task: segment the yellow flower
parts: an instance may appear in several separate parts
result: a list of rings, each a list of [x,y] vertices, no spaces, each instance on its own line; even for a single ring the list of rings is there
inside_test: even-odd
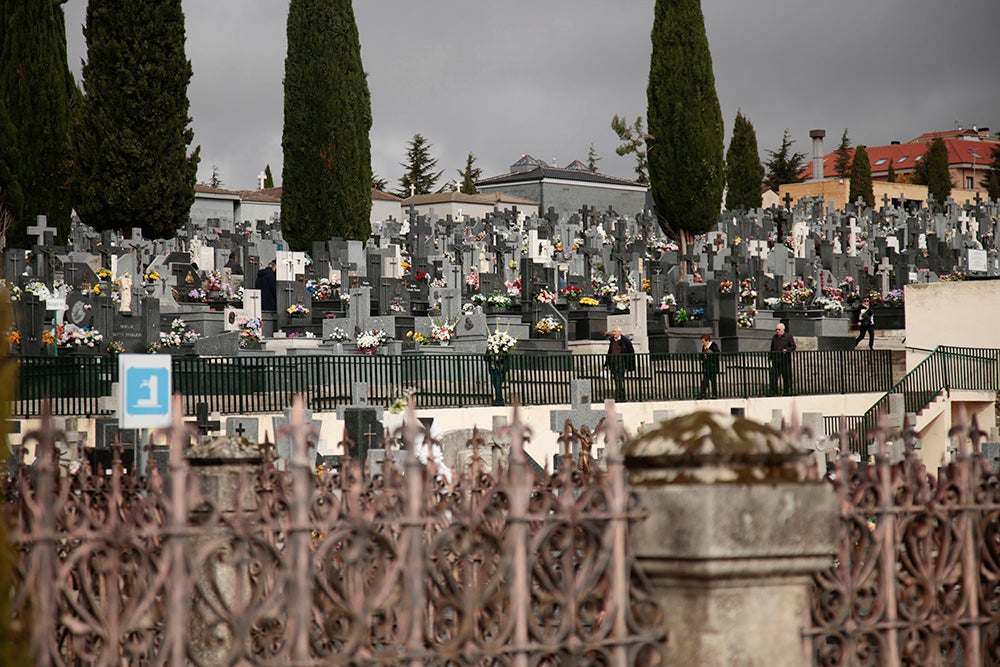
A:
[[[93,288],[93,292],[98,295],[101,294],[101,290],[99,285],[95,285]]]

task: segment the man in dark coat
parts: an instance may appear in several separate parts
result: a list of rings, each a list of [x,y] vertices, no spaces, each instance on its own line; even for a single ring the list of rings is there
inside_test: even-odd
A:
[[[243,275],[243,269],[238,260],[235,252],[231,252],[228,260],[224,267],[230,269],[231,273],[237,275]]]
[[[854,347],[856,347],[864,338],[867,333],[869,340],[869,348],[874,350],[874,333],[875,331],[874,308],[867,297],[862,300],[862,304],[859,313],[858,318],[859,334],[855,342]]]
[[[276,262],[273,259],[269,264],[258,271],[255,286],[261,293],[261,311],[276,312],[277,308]]]
[[[770,348],[772,365],[770,371],[770,391],[772,395],[778,395],[778,378],[781,377],[783,394],[790,395],[792,391],[792,371],[791,352],[796,351],[796,344],[793,337],[790,333],[786,333],[784,323],[778,323],[775,328],[776,333],[772,338]]]
[[[625,389],[624,376],[626,372],[633,372],[635,368],[635,356],[633,344],[628,337],[622,336],[620,328],[615,327],[610,334],[609,346],[606,358],[605,366],[610,372],[614,388],[614,399],[620,402],[625,400]]]
[[[718,398],[717,379],[719,371],[719,355],[721,351],[717,342],[713,341],[710,334],[705,334],[701,337],[702,345],[701,357],[702,363],[702,380],[699,395],[700,398],[708,398],[707,393],[709,385],[711,385],[712,391],[712,398]]]

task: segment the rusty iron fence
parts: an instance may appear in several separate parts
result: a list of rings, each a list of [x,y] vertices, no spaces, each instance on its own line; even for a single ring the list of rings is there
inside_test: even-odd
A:
[[[257,473],[224,464],[222,451],[209,448],[204,459],[185,459],[190,433],[179,418],[165,435],[169,438],[169,474],[164,478],[152,467],[146,480],[123,474],[120,463],[105,475],[87,469],[60,476],[54,451],[61,438],[46,417],[40,429],[24,437],[38,452],[37,463],[7,482],[6,497],[18,553],[15,613],[30,624],[36,665],[473,665],[644,665],[661,661],[664,622],[628,547],[631,526],[645,515],[626,483],[618,447],[623,435],[612,412],[597,435],[605,439],[607,470],[572,461],[553,474],[532,475],[523,449],[531,433],[513,414],[508,467],[488,475],[475,458],[448,482],[408,455],[403,473],[390,463],[370,477],[349,459],[337,470],[314,472],[306,458],[307,431],[299,399],[288,429],[298,448],[287,472],[263,460]],[[411,412],[397,439],[412,443],[418,428]],[[562,440],[567,454],[574,435],[568,429]],[[485,444],[475,435],[470,443],[474,453]]]
[[[890,667],[901,665],[975,667],[1000,665],[1000,477],[994,470],[997,462],[983,456],[980,446],[985,435],[974,425],[952,430],[961,445],[955,461],[932,472],[913,453],[913,433],[896,434],[905,444],[906,457],[891,465],[884,426],[877,434],[882,452],[871,465],[861,466],[842,456],[835,470],[835,485],[842,502],[842,538],[835,566],[815,577],[811,598],[812,622],[804,634],[814,664],[823,667],[871,666]]]

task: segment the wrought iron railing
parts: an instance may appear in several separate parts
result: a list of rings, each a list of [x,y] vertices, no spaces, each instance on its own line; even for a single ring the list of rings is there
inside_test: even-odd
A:
[[[449,408],[493,405],[494,397],[486,360],[480,355],[440,355],[406,354],[399,356],[329,355],[299,356],[173,357],[174,391],[185,395],[185,412],[193,415],[199,402],[222,414],[280,413],[296,394],[303,395],[309,408],[321,412],[352,402],[352,384],[366,382],[371,403],[385,405],[411,390],[419,408]],[[117,364],[110,356],[20,358],[21,380],[14,414],[23,417],[39,416],[43,399],[49,398],[52,414],[90,416],[115,411],[107,400],[117,379]],[[605,354],[515,354],[505,380],[504,398],[528,405],[569,404],[571,379],[589,379],[592,383],[592,400],[597,403],[614,396],[614,386],[604,367]],[[791,393],[799,395],[870,393],[884,391],[892,385],[891,350],[803,351],[793,353]],[[704,368],[700,354],[637,354],[636,372],[625,375],[626,401],[659,401],[693,399],[699,394]],[[771,394],[771,354],[766,352],[719,354],[717,383],[719,398],[752,398]]]
[[[926,665],[977,667],[1000,665],[1000,487],[993,462],[980,454],[980,442],[985,434],[974,427],[961,436],[961,450],[956,460],[933,475],[912,451],[912,435],[907,441],[907,457],[892,466],[881,433],[882,449],[874,464],[860,467],[844,456],[838,461],[834,483],[841,500],[841,540],[835,566],[815,577],[811,598],[812,621],[804,634],[813,664],[819,667]]]
[[[287,431],[298,445],[287,472],[279,472],[255,449],[239,443],[211,442],[195,467],[184,460],[188,433],[178,416],[169,434],[169,478],[164,481],[153,467],[147,483],[115,466],[109,475],[91,473],[85,465],[78,473],[60,476],[54,452],[59,437],[48,419],[25,439],[36,447],[38,461],[6,485],[7,513],[18,555],[13,610],[22,627],[30,627],[35,665],[300,665],[610,665],[619,666],[662,664],[663,617],[629,548],[631,526],[646,515],[626,485],[619,445],[623,435],[612,410],[598,434],[606,443],[606,472],[577,460],[569,453],[572,432],[565,433],[565,464],[553,476],[534,475],[523,450],[530,433],[513,413],[508,467],[488,474],[477,457],[482,440],[472,442],[471,461],[448,481],[408,454],[404,474],[388,458],[379,475],[369,477],[350,459],[339,468],[316,475],[306,457],[307,430],[299,401]],[[412,444],[418,427],[411,411],[399,437]],[[256,454],[256,459],[233,466],[233,452]],[[593,443],[578,440],[584,452]]]

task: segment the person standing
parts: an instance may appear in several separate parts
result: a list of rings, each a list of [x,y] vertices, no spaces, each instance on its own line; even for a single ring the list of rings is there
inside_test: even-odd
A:
[[[702,379],[699,394],[699,398],[706,398],[709,384],[711,384],[712,390],[712,398],[718,398],[717,381],[717,377],[719,370],[719,355],[721,351],[718,344],[712,339],[710,334],[705,334],[701,337],[702,345],[701,357],[702,369]]]
[[[276,260],[272,260],[269,264],[258,271],[255,286],[261,293],[261,311],[275,312],[277,308],[276,264]]]
[[[626,401],[624,377],[626,372],[635,371],[635,360],[633,344],[628,337],[623,336],[619,327],[615,327],[610,334],[609,346],[606,358],[605,366],[610,372],[614,390],[614,399],[619,402]]]
[[[237,258],[236,251],[230,253],[229,258],[227,262],[223,267],[230,269],[231,273],[235,275],[242,275],[244,272],[242,267]]]
[[[858,317],[859,334],[854,345],[855,349],[867,334],[869,338],[869,349],[874,350],[874,333],[875,329],[874,316],[874,308],[869,298],[865,297],[862,302]]]
[[[790,395],[792,390],[792,371],[791,352],[796,351],[796,344],[792,335],[786,332],[785,324],[779,322],[776,326],[775,334],[772,338],[770,348],[771,357],[770,380],[770,395],[778,395],[778,381],[780,375],[782,386],[782,390],[785,395]]]

